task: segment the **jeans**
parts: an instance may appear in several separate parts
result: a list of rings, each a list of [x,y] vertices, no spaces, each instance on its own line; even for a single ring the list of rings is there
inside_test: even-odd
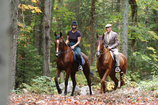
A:
[[[76,56],[79,61],[78,60],[79,65],[82,65],[81,56],[81,52],[80,45],[78,45],[72,50],[75,51],[76,55]],[[71,42],[69,42],[69,45],[70,47],[76,44],[77,43]]]

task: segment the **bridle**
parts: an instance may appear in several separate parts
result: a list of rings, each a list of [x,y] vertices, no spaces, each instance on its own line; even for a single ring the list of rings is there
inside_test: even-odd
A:
[[[96,51],[96,53],[99,52],[101,54],[99,55],[105,54],[110,50],[108,50],[104,52],[103,53],[104,46],[103,44],[103,49],[102,47],[101,51]],[[98,60],[100,57],[100,56],[95,58]],[[99,64],[102,65],[102,64],[99,59]],[[103,63],[105,59],[105,58],[104,56]],[[99,42],[100,44],[100,41]],[[106,56],[107,55],[105,55],[105,56]],[[101,67],[101,69],[102,69],[102,68]]]
[[[104,54],[107,54],[105,53],[109,51],[109,50],[104,52],[104,53],[103,52],[104,47],[100,50],[102,51],[97,50],[99,51],[96,50],[95,52],[97,53],[98,51],[101,55]],[[99,40],[99,42],[100,42],[100,41]]]
[[[61,51],[63,48],[63,38],[60,39],[62,39],[62,43],[61,41],[60,44],[61,45],[62,45],[62,46],[58,46],[60,47],[58,48],[60,49],[59,52],[56,52],[55,50],[55,54],[59,54],[60,55],[62,53],[66,53],[72,50],[73,49],[68,50],[63,52]],[[59,39],[60,38],[59,35],[58,36],[57,34],[56,39]]]

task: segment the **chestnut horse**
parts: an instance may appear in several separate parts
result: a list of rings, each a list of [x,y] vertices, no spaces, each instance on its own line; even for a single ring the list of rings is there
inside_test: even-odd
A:
[[[98,36],[100,35],[96,34],[97,38],[96,43],[96,50],[97,64],[97,68],[101,81],[100,80],[101,86],[100,93],[102,93],[102,89],[105,94],[105,78],[106,80],[107,76],[111,76],[109,77],[114,81],[115,85],[114,90],[116,90],[118,85],[118,80],[115,75],[116,74],[115,70],[115,66],[112,70],[112,67],[114,62],[111,56],[110,52],[106,47],[105,49],[104,42],[104,33],[103,36]],[[127,61],[125,56],[121,53],[119,53],[119,58],[120,66],[119,66],[121,71],[120,72],[120,76],[121,86],[122,86],[126,83],[123,80],[123,75],[126,74],[127,66]]]
[[[72,50],[65,42],[62,37],[62,33],[60,31],[60,35],[58,35],[55,33],[56,38],[54,42],[55,44],[55,53],[56,51],[55,56],[57,57],[56,60],[57,67],[56,71],[56,75],[54,79],[55,79],[56,87],[58,91],[59,94],[63,93],[62,92],[59,86],[58,81],[58,77],[61,71],[64,70],[66,71],[65,88],[64,95],[67,95],[67,88],[69,76],[71,73],[71,77],[73,84],[73,86],[71,96],[75,95],[74,94],[74,92],[76,85],[75,75],[78,70],[78,64],[75,64],[74,58]],[[90,64],[89,64],[87,56],[83,53],[81,53],[82,56],[85,62],[82,66],[83,66],[83,70],[85,77],[86,77],[90,92],[90,95],[92,95],[91,87],[90,72]]]

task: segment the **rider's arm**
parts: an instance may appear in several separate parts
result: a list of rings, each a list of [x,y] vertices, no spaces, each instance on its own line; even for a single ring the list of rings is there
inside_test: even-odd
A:
[[[75,48],[79,43],[80,45],[81,38],[82,37],[78,37],[78,41],[77,42],[74,46]]]
[[[66,44],[68,44],[69,40],[69,36],[67,36]]]
[[[114,38],[115,42],[116,43],[112,45],[111,48],[115,48],[119,45],[119,41],[118,34],[116,33]]]

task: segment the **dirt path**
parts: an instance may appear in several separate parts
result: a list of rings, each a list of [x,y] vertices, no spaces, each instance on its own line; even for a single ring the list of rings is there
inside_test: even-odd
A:
[[[79,95],[71,97],[72,96],[54,95],[43,95],[31,93],[26,94],[16,95],[13,93],[10,94],[10,100],[9,105],[106,105],[110,104],[109,105],[113,104],[116,105],[120,104],[125,105],[133,104],[138,105],[158,105],[158,95],[157,91],[151,91],[145,92],[143,91],[139,88],[123,88],[119,89],[115,90],[117,91],[107,92],[104,94],[99,94],[99,90],[93,91],[93,95],[79,96]]]

